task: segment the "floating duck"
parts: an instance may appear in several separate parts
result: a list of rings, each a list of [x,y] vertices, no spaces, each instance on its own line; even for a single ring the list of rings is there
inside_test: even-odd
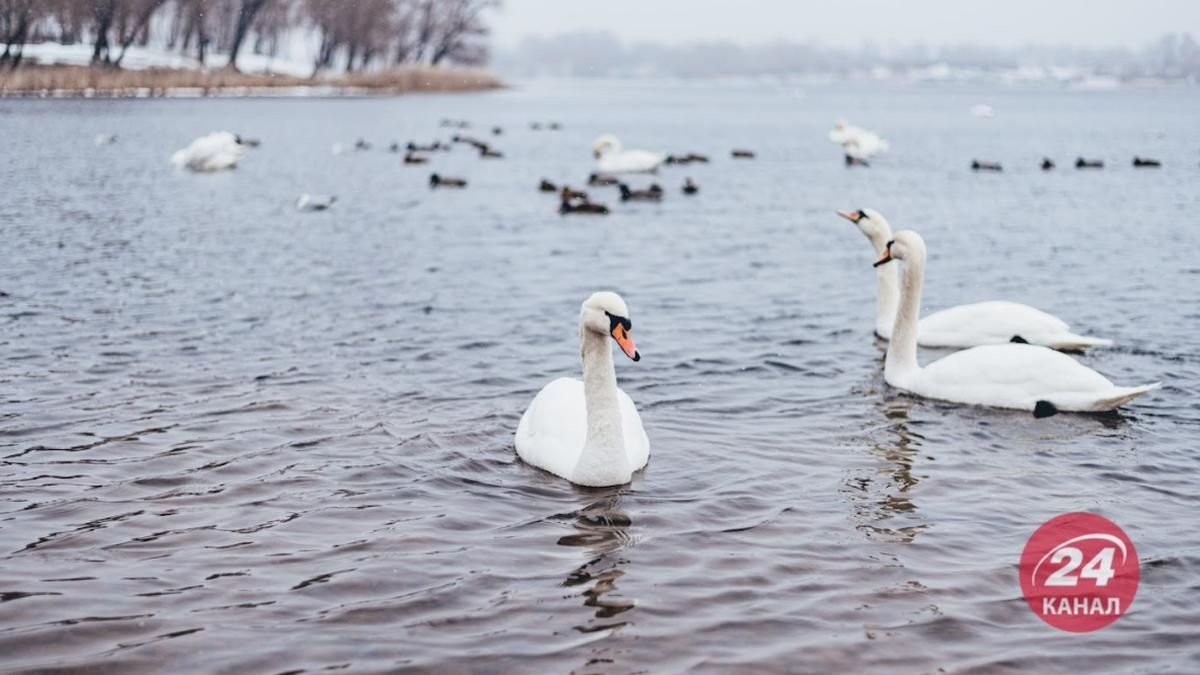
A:
[[[1079,156],[1074,166],[1078,169],[1091,168],[1103,168],[1105,163],[1101,160],[1087,160]]]
[[[590,173],[588,180],[588,186],[609,186],[619,184],[619,179],[613,176],[596,173]]]
[[[606,205],[587,201],[582,201],[575,203],[564,199],[560,202],[559,213],[563,215],[575,213],[582,214],[595,214],[599,215],[608,214],[609,210]]]
[[[558,190],[557,186],[553,183],[546,179],[542,179],[539,184],[539,191],[544,192],[557,192]]]
[[[692,195],[697,194],[699,190],[699,186],[689,177],[684,180],[685,181],[682,187],[682,192],[687,195]]]
[[[430,175],[430,188],[437,188],[441,187],[446,188],[464,188],[468,185],[465,179],[450,177],[443,177],[436,173]]]
[[[652,184],[649,188],[642,190],[631,190],[627,184],[620,183],[619,188],[622,201],[661,201],[664,193],[660,185]]]
[[[735,149],[731,151],[732,158],[737,159],[752,159],[756,156],[754,152],[749,150],[743,149]]]
[[[479,148],[481,158],[503,158],[503,153],[494,149],[486,145],[483,147]]]
[[[997,162],[992,162],[973,160],[971,167],[973,171],[983,171],[1000,172],[1003,170],[1001,164]]]
[[[871,166],[864,158],[856,157],[846,154],[844,158],[846,167],[860,166],[865,167]]]
[[[354,150],[359,151],[366,151],[371,149],[372,145],[368,142],[361,138],[356,140],[354,146]]]
[[[571,189],[569,186],[564,185],[561,189],[560,196],[562,200],[577,200],[588,201],[588,194],[584,191]]]
[[[1154,168],[1161,167],[1161,162],[1155,159],[1145,158],[1135,156],[1133,160],[1133,166],[1143,168]]]
[[[428,158],[411,152],[407,152],[404,158],[404,163],[414,165],[425,164],[429,162]]]
[[[1043,158],[1040,166],[1043,171],[1049,171],[1055,169],[1055,162],[1048,158]]]

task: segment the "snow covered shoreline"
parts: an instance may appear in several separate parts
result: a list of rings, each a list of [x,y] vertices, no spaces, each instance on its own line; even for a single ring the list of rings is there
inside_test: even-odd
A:
[[[483,70],[422,66],[408,66],[311,78],[311,67],[300,63],[250,54],[240,57],[238,71],[222,68],[206,68],[193,59],[176,54],[131,47],[120,68],[90,67],[91,48],[86,45],[62,45],[54,43],[25,45],[22,67],[0,71],[0,97],[81,98],[310,97],[372,96],[422,92],[478,91],[503,87],[498,79]],[[225,63],[221,55],[213,55],[213,63]]]

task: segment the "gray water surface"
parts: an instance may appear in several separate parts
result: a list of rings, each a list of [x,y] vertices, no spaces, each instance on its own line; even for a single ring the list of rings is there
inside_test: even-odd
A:
[[[1200,668],[1200,458],[1200,236],[1200,92],[1192,88],[1103,92],[983,88],[539,83],[493,93],[353,100],[0,101],[0,670],[207,673],[434,670],[449,672],[673,672],[745,669],[798,672],[1197,672]],[[833,210],[868,206],[923,234],[929,246],[926,309],[999,297],[1033,304],[1117,345],[1080,358],[1119,384],[1166,383],[1115,415],[1033,416],[910,399],[882,382],[883,345],[873,337],[874,257],[868,242]],[[521,412],[543,384],[578,372],[578,306],[592,290],[616,289],[629,302],[642,362],[617,361],[618,380],[639,406],[652,446],[650,465],[627,487],[585,490],[517,462],[511,441]],[[1113,518],[1137,544],[1143,581],[1130,613],[1099,633],[1067,634],[1041,623],[1022,599],[1015,569],[1025,540],[1047,518],[1080,509]],[[711,164],[662,170],[663,204],[619,206],[613,189],[593,190],[615,213],[605,218],[561,217],[537,180],[581,182],[591,169],[590,143],[600,132],[616,132],[629,147],[710,154]],[[210,176],[174,172],[167,157],[195,137],[220,128],[263,140],[236,171]],[[391,141],[448,139],[442,117],[466,118],[507,156],[485,162],[462,146],[416,168],[381,149]],[[824,134],[841,116],[883,133],[893,151],[868,170],[847,170]],[[302,191],[338,195],[331,212],[298,214],[291,206]],[[428,190],[430,170],[471,180],[464,192]],[[376,149],[333,157],[329,147],[361,137]],[[1078,154],[1109,161],[1103,172],[1068,169]],[[973,158],[1004,162],[1003,174],[971,174]],[[1133,170],[1135,153],[1163,159],[1161,170]],[[967,108],[982,101],[996,107],[995,119],[972,119]],[[729,160],[732,147],[756,149],[756,161]],[[702,185],[695,198],[678,193],[685,175]],[[529,122],[554,120],[562,131],[531,131]],[[1060,162],[1051,174],[1036,168],[1044,154]],[[116,145],[95,147],[100,132],[120,135]]]

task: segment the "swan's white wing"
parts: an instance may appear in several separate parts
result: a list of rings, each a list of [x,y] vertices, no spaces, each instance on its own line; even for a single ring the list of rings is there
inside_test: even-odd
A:
[[[569,480],[573,470],[577,464],[586,440],[587,421],[583,382],[577,379],[563,377],[555,380],[544,387],[535,397],[521,419],[516,434],[515,443],[518,456],[527,463]]]
[[[919,324],[920,343],[925,346],[962,347],[1004,343],[1019,335],[1031,343],[1036,336],[1068,332],[1069,326],[1062,320],[1027,305],[1004,301],[989,301],[961,305],[934,312],[922,318]]]
[[[641,421],[640,415],[632,399],[622,390],[618,388],[618,396],[622,419],[623,438],[632,471],[637,471],[644,467],[648,461],[649,455],[649,440]]]
[[[968,347],[1009,342],[1017,336],[1032,344],[1059,349],[1081,349],[1085,347],[1112,344],[1107,340],[1077,335],[1070,332],[1068,324],[1054,316],[1027,305],[1005,301],[989,301],[952,307],[924,316],[919,323],[919,344],[928,347]]]
[[[1117,387],[1101,374],[1081,364],[1070,356],[1039,346],[1015,344],[1004,344],[977,347],[954,353],[923,368],[903,387],[923,396],[964,403],[1025,410],[1033,410],[1038,401],[1047,401],[1060,410],[1091,411],[1110,409],[1156,386],[1132,388]]]
[[[627,151],[605,153],[598,161],[597,166],[600,173],[609,174],[650,172],[654,172],[666,158],[662,154],[641,150],[625,150]]]

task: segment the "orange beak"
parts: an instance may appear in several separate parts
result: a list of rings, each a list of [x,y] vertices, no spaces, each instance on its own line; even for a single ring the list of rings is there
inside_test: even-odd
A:
[[[836,214],[852,222],[857,223],[861,216],[856,212],[841,210],[836,211]]]
[[[878,267],[884,264],[893,260],[891,253],[891,242],[889,242],[885,250],[881,256],[878,260],[874,262],[873,266]]]
[[[629,335],[624,326],[618,324],[612,328],[612,335],[615,340],[627,357],[636,362],[640,360],[640,354],[637,350],[633,340]]]

